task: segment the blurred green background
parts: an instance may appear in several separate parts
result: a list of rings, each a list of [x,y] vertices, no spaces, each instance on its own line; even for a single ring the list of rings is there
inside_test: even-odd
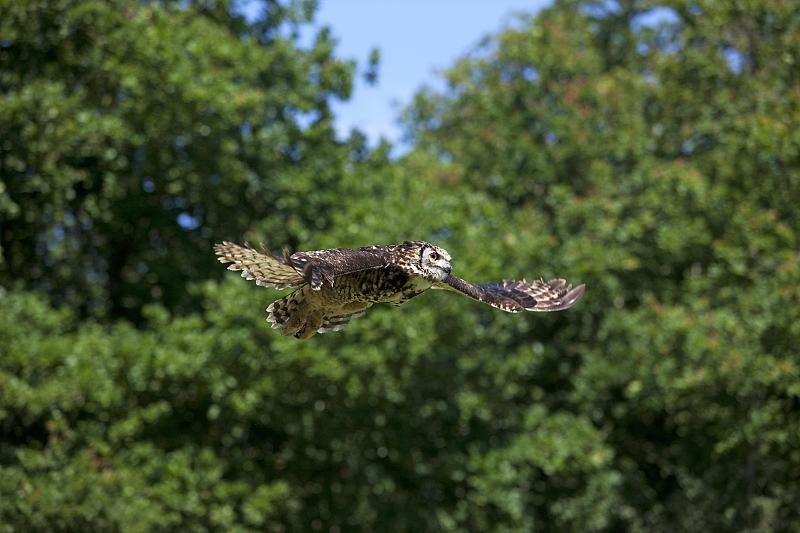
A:
[[[321,29],[310,46],[300,46],[297,34],[313,17],[314,2],[266,0],[261,17],[248,20],[227,0],[0,0],[0,531],[798,531],[800,520],[800,1],[560,0],[537,15],[517,19],[446,71],[445,91],[422,90],[403,114],[410,150],[394,159],[387,143],[371,147],[359,132],[337,141],[330,102],[350,96],[356,65],[336,55],[334,34]],[[300,249],[398,242],[407,238],[433,240],[451,251],[457,273],[476,282],[515,277],[562,276],[589,286],[581,303],[565,314],[512,316],[447,293],[427,293],[399,309],[376,308],[340,332],[301,342],[268,329],[262,309],[280,294],[247,283],[215,262],[210,245],[224,239]]]

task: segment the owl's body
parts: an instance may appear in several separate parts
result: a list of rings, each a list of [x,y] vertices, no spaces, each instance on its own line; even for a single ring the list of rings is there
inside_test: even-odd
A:
[[[276,301],[267,308],[268,315],[267,319],[275,329],[282,329],[284,334],[306,338],[317,332],[338,331],[351,319],[362,315],[367,308],[376,303],[387,303],[399,305],[431,287],[431,282],[418,277],[412,277],[401,270],[393,267],[387,267],[383,269],[375,269],[346,274],[337,278],[333,286],[323,283],[318,290],[312,289],[310,285],[305,285],[287,296]]]
[[[584,292],[583,284],[573,289],[562,279],[532,282],[515,281],[481,285],[473,285],[451,275],[451,258],[447,251],[424,241],[407,241],[401,244],[382,246],[370,246],[357,249],[334,249],[288,254],[278,257],[228,242],[214,246],[219,262],[230,263],[228,269],[242,271],[242,276],[264,286],[279,288],[292,287],[298,289],[267,307],[269,323],[283,334],[305,339],[319,333],[341,330],[351,319],[362,315],[365,310],[375,303],[401,304],[433,287],[453,290],[507,312],[561,310],[572,306]]]

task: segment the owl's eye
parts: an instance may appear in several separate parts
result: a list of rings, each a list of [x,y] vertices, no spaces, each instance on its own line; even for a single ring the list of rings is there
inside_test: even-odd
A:
[[[439,256],[437,252],[433,251],[429,253],[429,258],[431,261],[435,261],[438,260]]]

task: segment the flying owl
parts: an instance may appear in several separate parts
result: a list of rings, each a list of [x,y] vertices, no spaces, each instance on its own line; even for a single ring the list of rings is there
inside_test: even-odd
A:
[[[401,304],[431,288],[451,290],[506,312],[515,313],[526,311],[559,311],[573,306],[584,293],[585,284],[573,288],[563,279],[528,281],[506,281],[478,285],[467,282],[451,274],[451,256],[446,250],[425,241],[407,241],[400,244],[364,247],[356,249],[330,249],[290,254],[285,250],[282,257],[260,252],[251,247],[228,242],[215,245],[214,250],[220,262],[229,263],[228,270],[241,271],[241,276],[261,286],[279,289],[292,288],[296,290],[267,306],[267,321],[284,335],[307,339],[315,334],[341,330],[352,319],[360,316],[375,303]]]

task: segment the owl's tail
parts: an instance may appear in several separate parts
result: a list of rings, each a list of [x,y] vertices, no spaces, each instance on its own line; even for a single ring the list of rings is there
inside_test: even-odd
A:
[[[294,336],[301,339],[307,339],[314,335],[322,324],[322,316],[318,313],[311,312],[308,305],[307,287],[303,287],[274,302],[267,307],[267,320],[273,329],[278,330],[284,336]]]

